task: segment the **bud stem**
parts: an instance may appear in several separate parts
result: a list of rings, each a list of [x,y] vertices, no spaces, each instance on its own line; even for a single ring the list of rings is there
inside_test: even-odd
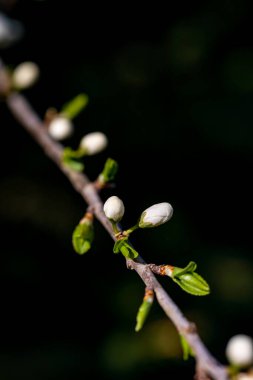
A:
[[[135,230],[139,228],[138,222],[137,224],[125,231],[124,230],[124,234],[128,236]]]
[[[113,231],[115,235],[116,239],[118,237],[116,235],[120,233],[121,232],[119,228],[118,227],[117,223],[112,220],[110,220],[112,225]]]

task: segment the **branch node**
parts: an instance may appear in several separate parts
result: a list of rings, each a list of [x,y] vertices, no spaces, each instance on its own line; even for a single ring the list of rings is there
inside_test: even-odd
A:
[[[134,270],[133,261],[129,259],[127,259],[126,262],[127,269],[132,270]]]
[[[195,323],[192,322],[191,321],[185,329],[185,332],[189,334],[196,334],[197,332],[197,327]]]

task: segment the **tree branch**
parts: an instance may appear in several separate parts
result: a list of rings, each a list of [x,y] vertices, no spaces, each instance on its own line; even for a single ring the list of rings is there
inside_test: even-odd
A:
[[[19,94],[10,92],[6,97],[7,105],[13,115],[17,120],[42,148],[44,152],[58,167],[69,180],[74,188],[83,198],[96,217],[114,241],[115,239],[111,224],[106,217],[103,211],[103,203],[94,184],[89,179],[85,174],[75,172],[62,164],[62,160],[63,146],[50,137],[43,122],[23,96]],[[128,268],[135,270],[144,282],[146,286],[154,290],[158,301],[161,307],[174,324],[180,334],[183,335],[194,352],[198,368],[216,380],[227,380],[228,378],[226,367],[217,362],[205,346],[197,333],[196,326],[188,320],[160,284],[148,266],[142,258],[138,256],[137,261],[127,260]],[[0,60],[0,96],[2,88],[2,95],[6,95],[5,89],[6,85],[4,80],[5,72]]]

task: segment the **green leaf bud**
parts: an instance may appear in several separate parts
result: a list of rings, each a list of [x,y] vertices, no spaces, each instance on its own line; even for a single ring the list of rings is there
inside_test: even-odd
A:
[[[139,308],[136,319],[136,323],[135,330],[137,332],[141,330],[148,316],[152,306],[154,298],[154,294],[153,290],[147,289],[146,289],[142,304],[141,305]]]
[[[83,93],[78,95],[77,96],[64,105],[60,113],[62,114],[69,119],[73,119],[74,118],[87,106],[89,99],[87,95]]]
[[[198,274],[195,271],[197,267],[196,263],[192,262],[190,262],[185,268],[181,268],[173,267],[173,269],[170,276],[173,280],[175,282],[185,291],[193,295],[199,296],[203,296],[209,294],[210,290],[209,286],[205,280]]]
[[[93,215],[87,212],[85,216],[76,227],[72,235],[72,241],[73,247],[76,252],[81,255],[85,253],[91,248],[91,244],[94,239],[93,217]]]
[[[105,165],[102,172],[99,176],[98,179],[99,183],[100,183],[103,185],[114,180],[116,174],[118,170],[118,163],[114,160],[110,158],[109,157],[106,161]]]

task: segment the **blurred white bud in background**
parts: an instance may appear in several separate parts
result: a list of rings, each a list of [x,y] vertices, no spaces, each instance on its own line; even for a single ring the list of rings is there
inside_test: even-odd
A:
[[[52,120],[48,126],[48,132],[53,139],[57,140],[61,140],[65,139],[69,137],[73,134],[74,128],[72,123],[71,120],[63,116],[59,115],[60,116],[57,116]]]
[[[226,355],[229,362],[233,365],[240,367],[245,367],[249,366],[253,364],[253,342],[252,338],[246,335],[241,334],[233,336],[229,341],[228,341],[226,349]]]
[[[37,80],[39,76],[40,71],[38,65],[33,62],[23,62],[16,67],[13,72],[12,79],[12,83],[15,88],[20,89],[24,89],[29,87],[33,85]]]
[[[20,22],[11,19],[2,13],[0,11],[0,48],[5,48],[11,45],[17,41],[23,36],[24,32],[23,26]]]
[[[108,140],[106,136],[101,132],[94,132],[86,135],[81,139],[80,144],[80,148],[84,150],[87,155],[92,155],[96,154],[100,152],[106,148],[108,144]]]

